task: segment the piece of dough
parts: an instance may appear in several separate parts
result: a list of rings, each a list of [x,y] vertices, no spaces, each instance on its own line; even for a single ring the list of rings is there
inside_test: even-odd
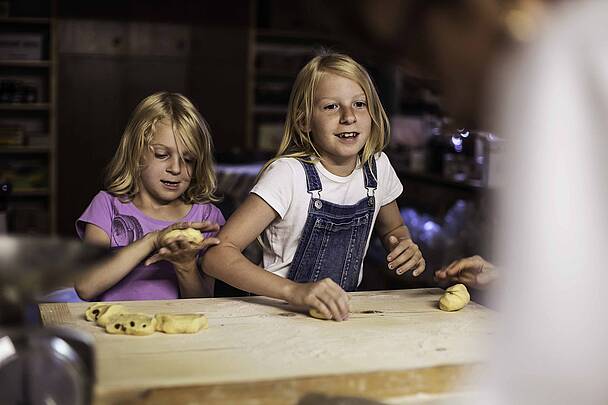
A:
[[[208,326],[207,318],[201,314],[191,314],[155,314],[156,324],[156,330],[169,334],[190,333],[195,333]]]
[[[198,244],[204,240],[204,237],[200,231],[193,228],[187,228],[185,229],[176,229],[171,231],[164,235],[163,240],[165,243],[169,239],[177,237],[183,238],[190,242]]]
[[[457,284],[448,288],[444,294],[439,301],[439,308],[444,311],[456,311],[462,309],[470,300],[470,296],[468,292],[466,287],[462,284]]]
[[[332,318],[331,316],[328,318],[322,313],[317,310],[313,308],[310,308],[309,311],[309,315],[314,318],[325,320],[331,320]]]
[[[117,304],[111,304],[106,307],[104,311],[97,319],[97,325],[104,327],[117,315],[129,312],[123,305]]]
[[[107,333],[114,334],[119,334],[143,336],[153,334],[156,330],[156,319],[146,314],[136,313],[123,313],[112,316],[105,327]]]
[[[103,303],[95,303],[90,306],[89,306],[85,312],[85,317],[87,321],[96,321],[107,309],[111,304]]]

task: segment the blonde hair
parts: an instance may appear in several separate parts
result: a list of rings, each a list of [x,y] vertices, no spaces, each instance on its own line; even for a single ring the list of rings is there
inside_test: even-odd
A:
[[[158,92],[147,97],[140,102],[134,110],[124,131],[115,155],[107,167],[105,182],[106,190],[112,194],[125,200],[129,201],[140,192],[140,178],[143,167],[144,152],[149,148],[154,137],[156,124],[163,120],[170,121],[176,141],[184,145],[186,151],[179,151],[183,162],[183,152],[192,154],[194,161],[190,185],[180,197],[187,204],[208,202],[219,200],[214,194],[217,183],[214,170],[212,138],[207,124],[195,107],[187,98],[178,93]]]
[[[329,53],[325,52],[313,58],[301,69],[297,76],[290,96],[287,115],[282,140],[276,156],[266,163],[260,172],[260,174],[272,163],[282,157],[291,157],[306,161],[312,161],[321,158],[313,143],[310,132],[306,132],[304,128],[309,128],[312,116],[315,91],[319,81],[325,73],[332,73],[354,81],[363,89],[367,100],[368,109],[372,122],[371,133],[360,154],[361,164],[366,163],[375,154],[383,150],[388,143],[390,135],[390,128],[388,118],[381,103],[373,82],[366,69],[349,56],[338,53]]]

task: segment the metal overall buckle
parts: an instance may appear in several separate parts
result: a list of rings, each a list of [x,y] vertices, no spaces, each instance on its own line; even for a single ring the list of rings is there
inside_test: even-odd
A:
[[[319,190],[315,190],[313,191],[312,192],[313,203],[314,207],[318,210],[321,209],[323,205],[322,202],[320,198],[320,192]],[[316,195],[315,197],[315,193],[316,191]]]
[[[372,207],[375,203],[375,199],[374,195],[375,193],[375,189],[373,188],[367,188],[368,204],[368,206]]]

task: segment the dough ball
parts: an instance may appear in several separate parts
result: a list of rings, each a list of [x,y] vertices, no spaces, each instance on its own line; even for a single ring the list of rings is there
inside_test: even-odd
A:
[[[117,304],[111,304],[106,307],[104,312],[97,318],[97,325],[104,327],[117,315],[129,312],[123,305]]]
[[[186,229],[176,229],[171,231],[164,235],[163,242],[165,242],[170,239],[178,237],[185,239],[190,242],[198,244],[205,239],[200,231],[193,228],[188,228]]]
[[[439,301],[439,308],[444,311],[456,311],[462,309],[470,300],[470,296],[468,292],[466,287],[462,284],[456,284],[456,285],[449,287]]]
[[[195,333],[208,326],[207,318],[201,314],[155,314],[156,324],[156,330],[169,334],[191,333]]]
[[[329,318],[319,311],[313,308],[312,308],[310,309],[309,310],[309,315],[314,318],[325,320],[330,320],[332,319],[331,315]]]
[[[142,336],[149,335],[156,331],[156,319],[146,314],[132,313],[121,313],[113,316],[105,327],[107,333],[114,334],[118,334]]]

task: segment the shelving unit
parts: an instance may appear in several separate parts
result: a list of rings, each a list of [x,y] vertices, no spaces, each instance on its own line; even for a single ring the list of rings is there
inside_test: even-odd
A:
[[[252,90],[253,94],[252,120],[253,136],[255,148],[263,153],[272,154],[281,140],[284,120],[287,113],[287,105],[293,82],[299,70],[320,48],[335,44],[335,39],[312,34],[304,31],[275,30],[256,26],[252,49],[254,63],[253,86]]]
[[[53,16],[54,2],[45,0],[29,1],[23,2],[9,2],[9,16],[0,17],[0,135],[0,184],[4,185],[0,197],[0,209],[6,213],[1,218],[5,218],[7,233],[22,234],[54,234],[56,230],[56,55],[55,20]]]

